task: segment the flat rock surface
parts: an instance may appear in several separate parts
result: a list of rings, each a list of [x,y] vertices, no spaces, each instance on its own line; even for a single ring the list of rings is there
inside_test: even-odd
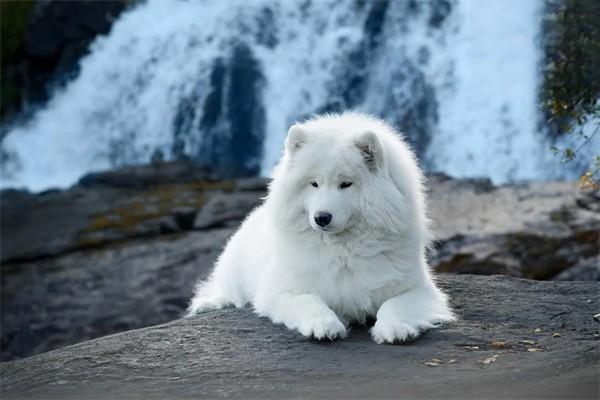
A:
[[[440,275],[439,283],[450,295],[460,321],[429,332],[412,343],[401,345],[377,345],[371,341],[365,327],[353,327],[347,340],[331,342],[314,342],[253,315],[250,309],[229,309],[206,313],[193,318],[104,337],[24,359],[1,363],[3,398],[205,398],[223,397],[244,398],[380,398],[384,397],[505,398],[599,398],[599,326],[592,318],[600,309],[600,282],[567,282],[523,280],[502,276]]]

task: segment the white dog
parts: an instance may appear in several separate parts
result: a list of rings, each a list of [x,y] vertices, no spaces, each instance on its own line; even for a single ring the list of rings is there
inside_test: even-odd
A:
[[[286,140],[284,156],[275,170],[266,201],[251,213],[230,240],[207,281],[199,283],[188,310],[188,315],[229,306],[243,307],[250,302],[258,314],[316,339],[345,337],[350,322],[364,323],[367,317],[376,316],[376,322],[370,333],[376,343],[403,341],[417,337],[422,331],[454,318],[445,295],[434,285],[425,257],[425,250],[430,238],[422,182],[423,178],[412,151],[396,132],[382,121],[366,115],[348,112],[343,114],[318,117],[291,127]]]

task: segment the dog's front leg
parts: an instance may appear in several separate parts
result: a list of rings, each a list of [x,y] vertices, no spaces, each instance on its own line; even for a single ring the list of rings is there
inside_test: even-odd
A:
[[[267,316],[275,323],[283,323],[290,329],[298,330],[304,337],[313,337],[316,339],[331,339],[342,338],[346,336],[346,328],[337,316],[325,303],[319,296],[312,294],[303,294],[282,293],[257,300],[254,305],[257,313],[263,316]]]
[[[446,296],[431,284],[423,284],[402,293],[385,301],[378,310],[376,323],[371,330],[371,334],[374,341],[380,344],[385,343],[403,342],[416,338],[425,330],[433,328],[444,322],[453,321],[455,317],[448,306]]]

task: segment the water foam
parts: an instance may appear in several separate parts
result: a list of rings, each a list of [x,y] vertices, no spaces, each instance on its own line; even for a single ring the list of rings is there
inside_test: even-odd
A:
[[[461,0],[452,4],[452,12],[442,21],[434,22],[432,3],[390,1],[377,48],[366,50],[356,72],[348,70],[348,61],[359,46],[369,39],[366,32],[369,5],[329,0],[313,1],[180,1],[150,0],[123,14],[107,36],[97,39],[81,63],[81,73],[54,96],[28,123],[12,128],[1,145],[13,160],[3,165],[2,187],[21,186],[35,191],[53,187],[68,187],[87,172],[123,165],[148,162],[157,150],[171,158],[174,139],[174,123],[181,100],[195,96],[199,108],[210,91],[210,74],[216,59],[226,57],[233,41],[243,40],[260,64],[264,78],[265,137],[261,171],[267,176],[280,156],[287,127],[296,120],[326,109],[339,97],[342,105],[348,105],[339,88],[349,74],[358,74],[362,87],[349,105],[383,117],[401,125],[408,122],[410,139],[422,141],[424,165],[431,170],[441,170],[458,177],[487,176],[498,182],[550,179],[563,175],[548,151],[550,145],[540,129],[540,116],[536,108],[542,50],[536,42],[540,34],[542,2],[511,0]],[[191,155],[203,139],[201,130],[185,136],[184,153]]]

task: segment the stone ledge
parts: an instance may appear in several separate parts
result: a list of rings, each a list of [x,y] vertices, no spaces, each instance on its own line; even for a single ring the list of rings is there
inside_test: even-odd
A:
[[[584,282],[528,281],[502,276],[440,275],[438,281],[451,296],[460,321],[428,333],[414,342],[403,345],[377,345],[371,341],[365,327],[355,327],[347,340],[332,342],[313,342],[253,314],[250,309],[230,309],[206,313],[193,318],[104,337],[24,359],[0,364],[3,398],[187,398],[233,397],[238,398],[315,398],[319,397],[340,398],[388,397],[501,398],[530,397],[553,398],[597,398],[600,380],[597,371],[599,346],[598,325],[592,317],[600,308],[600,282]]]

